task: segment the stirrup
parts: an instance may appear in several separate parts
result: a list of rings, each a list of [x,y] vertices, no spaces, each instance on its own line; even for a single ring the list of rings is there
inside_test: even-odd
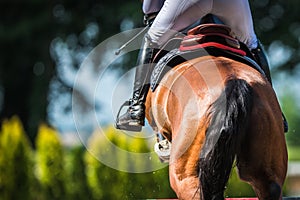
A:
[[[171,143],[166,139],[162,140],[158,142],[156,142],[154,146],[154,150],[157,154],[160,159],[160,160],[162,163],[166,163],[169,162],[170,158],[171,147]]]
[[[124,130],[136,132],[140,132],[142,130],[142,126],[137,123],[132,124],[122,125],[118,124],[121,111],[125,106],[130,106],[130,101],[125,101],[121,106],[117,114],[115,125],[115,128],[120,130]]]

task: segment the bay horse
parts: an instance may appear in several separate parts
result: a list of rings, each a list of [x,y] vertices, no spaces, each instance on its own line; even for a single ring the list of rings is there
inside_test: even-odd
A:
[[[238,170],[239,178],[250,183],[259,199],[269,200],[282,199],[282,190],[287,170],[287,151],[280,107],[275,93],[267,79],[255,69],[246,64],[224,57],[207,55],[189,60],[176,66],[166,73],[154,92],[149,91],[146,102],[146,117],[150,125],[172,143],[169,167],[169,178],[171,186],[179,198],[189,200],[193,199],[212,200],[224,199],[224,191],[234,163]]]

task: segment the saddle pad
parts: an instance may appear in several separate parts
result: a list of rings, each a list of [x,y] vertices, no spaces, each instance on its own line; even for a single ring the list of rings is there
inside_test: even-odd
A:
[[[230,27],[220,24],[204,24],[191,29],[188,33],[188,35],[184,37],[181,43],[180,47],[180,51],[185,51],[194,50],[199,48],[203,48],[211,46],[222,49],[234,52],[243,56],[246,56],[246,52],[242,49],[241,48],[240,42],[234,37]]]
[[[179,64],[192,59],[195,58],[208,55],[217,56],[222,56],[247,64],[251,66],[257,70],[264,75],[263,71],[260,67],[253,59],[253,57],[246,45],[240,42],[236,39],[228,26],[219,24],[204,24],[194,28],[189,31],[187,36],[184,37],[180,43],[180,47],[170,51],[158,61],[153,70],[150,80],[150,87],[153,92],[161,80],[166,73],[173,67]]]
[[[225,50],[212,46],[208,46],[208,47],[197,49],[190,51],[180,51],[179,49],[175,49],[171,51],[161,58],[155,66],[151,75],[150,82],[150,88],[153,93],[157,87],[159,83],[163,77],[168,71],[174,67],[179,64],[195,58],[209,55],[216,56],[216,57],[221,56],[229,58],[248,65],[252,67],[258,71],[263,75],[265,75],[264,71],[261,68],[254,60],[246,56],[243,56],[239,54],[234,53],[231,51]]]

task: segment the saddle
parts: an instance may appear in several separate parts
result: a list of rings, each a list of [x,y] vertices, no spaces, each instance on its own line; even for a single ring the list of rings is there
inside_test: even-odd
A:
[[[150,80],[151,90],[154,91],[163,77],[168,71],[174,67],[179,64],[198,57],[210,55],[218,57],[221,56],[229,58],[246,64],[252,67],[264,75],[264,73],[260,66],[256,63],[254,58],[252,54],[246,45],[236,39],[233,33],[229,27],[225,25],[221,24],[202,24],[188,31],[187,35],[182,38],[174,38],[168,42],[165,46],[172,47],[178,46],[171,51],[167,52],[164,50],[160,51],[156,56],[153,63],[158,62],[154,67]]]

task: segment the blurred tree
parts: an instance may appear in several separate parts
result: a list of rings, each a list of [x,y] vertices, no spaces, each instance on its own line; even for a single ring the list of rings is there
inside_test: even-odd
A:
[[[98,131],[94,132],[87,147],[86,161],[88,181],[90,187],[93,195],[93,199],[135,199],[158,198],[168,198],[176,197],[169,185],[168,178],[168,169],[160,165],[160,169],[153,172],[142,173],[141,171],[146,171],[150,168],[156,165],[157,157],[143,162],[137,154],[143,155],[142,153],[150,152],[148,145],[144,139],[134,137],[126,136],[120,132],[111,127],[109,127],[102,132]],[[114,163],[116,165],[106,166],[105,158],[109,159],[110,164]],[[130,172],[123,172],[126,170]]]
[[[83,33],[86,26],[92,22],[98,26],[100,30],[96,42],[101,41],[114,34],[119,32],[121,22],[125,19],[140,20],[141,13],[136,12],[141,3],[135,2],[129,2],[125,4],[122,0],[108,1],[104,1],[90,0],[86,1],[72,0],[58,0],[46,2],[33,0],[21,1],[13,1],[5,0],[0,2],[0,42],[1,46],[0,53],[0,120],[16,115],[19,116],[32,143],[36,136],[38,124],[47,120],[48,91],[50,81],[55,74],[55,63],[51,58],[49,50],[50,50],[51,42],[55,39],[60,38],[64,41],[72,35],[78,40],[78,43],[69,43],[69,45],[75,45],[77,49],[91,45],[86,43],[87,39],[87,35]],[[60,91],[71,91],[72,89],[60,76],[56,76],[56,80],[60,83],[59,88]],[[71,108],[65,107],[66,112]]]
[[[54,27],[58,24],[53,20],[51,9],[54,5],[49,3],[47,7],[42,3],[38,1],[17,2],[1,1],[0,11],[1,15],[0,41],[1,45],[0,56],[0,83],[2,90],[3,101],[0,116],[1,119],[8,118],[15,114],[21,117],[24,127],[33,140],[37,125],[40,121],[45,119],[47,102],[47,86],[50,79],[53,74],[53,64],[49,55],[49,43],[53,38],[56,30],[49,27]]]
[[[33,153],[31,147],[27,138],[24,132],[22,125],[20,121],[16,116],[11,119],[4,121],[0,134],[0,195],[0,199],[4,200],[17,199],[22,199],[27,200],[32,199],[32,192],[34,179],[33,170],[33,158],[32,160]]]
[[[62,146],[57,132],[53,129],[45,125],[41,125],[39,128],[38,135],[36,141],[37,150],[36,151],[36,157],[37,177],[41,185],[42,191],[42,195],[41,199],[49,200],[52,199],[64,199],[66,196],[65,180],[66,176],[64,169],[64,155]]]
[[[283,0],[256,0],[252,1],[249,1],[251,5],[254,20],[254,24],[258,37],[269,50],[269,54],[273,53],[274,55],[269,56],[276,56],[277,62],[273,67],[273,72],[280,71],[287,71],[292,73],[298,68],[300,62],[300,58],[299,54],[300,50],[300,42],[299,38],[300,32],[300,18],[298,10],[300,3],[298,0],[291,0],[287,1]],[[282,50],[280,54],[275,54],[274,49]]]
[[[74,147],[67,153],[65,165],[66,177],[65,184],[66,182],[67,193],[67,197],[66,199],[74,200],[91,199],[91,194],[90,192],[87,184],[86,169],[84,161],[85,148],[82,147],[84,146],[77,146],[79,147]]]

